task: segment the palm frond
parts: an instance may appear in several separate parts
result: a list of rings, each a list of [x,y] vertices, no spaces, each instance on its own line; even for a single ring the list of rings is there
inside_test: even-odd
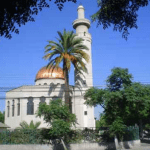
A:
[[[72,40],[72,45],[77,46],[79,44],[84,44],[81,42],[85,41],[81,38],[77,37]]]
[[[32,119],[29,126],[30,129],[34,129],[34,124]]]
[[[56,54],[61,54],[59,52],[55,51],[54,52],[48,53],[44,56],[43,55],[43,59],[47,60],[47,59],[51,60],[53,56],[58,55]]]
[[[63,48],[62,45],[54,41],[49,41],[49,43],[45,48],[45,53],[49,51],[54,50],[61,52],[59,53],[63,52]],[[55,45],[55,49],[53,49],[54,47]],[[51,48],[52,48],[52,49],[51,50]]]
[[[57,38],[58,42],[58,43],[54,41],[47,41],[49,42],[47,46],[44,48],[46,49],[45,51],[46,55],[42,58],[47,59],[49,59],[49,63],[47,64],[47,68],[54,70],[54,68],[57,68],[60,64],[62,61],[66,63],[62,66],[66,67],[67,70],[70,71],[71,63],[72,63],[77,71],[81,73],[83,72],[87,72],[86,63],[89,62],[89,56],[85,51],[90,49],[85,45],[83,43],[83,39],[79,37],[71,31],[66,31],[64,28],[63,32],[57,31],[59,37]],[[53,58],[54,56],[58,56],[57,57]],[[66,68],[63,68],[63,72],[65,69]]]
[[[64,37],[60,31],[57,32],[60,38],[59,42],[60,40],[63,44],[64,40]]]
[[[57,68],[63,59],[63,56],[62,55],[60,56],[55,58],[55,65]]]
[[[21,128],[26,129],[30,128],[29,127],[28,123],[26,121],[22,121],[20,124]]]
[[[40,125],[42,123],[39,121],[40,122],[36,122],[34,126],[36,130]]]
[[[85,52],[80,50],[75,50],[74,54],[75,52],[75,56],[83,58],[88,64],[90,57],[89,59],[89,55]]]

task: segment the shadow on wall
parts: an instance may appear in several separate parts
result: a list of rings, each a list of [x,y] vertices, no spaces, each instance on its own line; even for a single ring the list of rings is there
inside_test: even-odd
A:
[[[80,86],[84,87],[88,87],[87,86],[86,80],[85,80],[81,77],[79,73],[76,74],[76,79],[75,84],[80,87]],[[83,77],[85,78],[84,74]]]
[[[62,83],[61,86],[58,82],[58,84],[51,83],[49,89],[48,93],[49,97],[53,92],[56,92],[56,94],[54,94],[59,96],[54,96],[54,98],[61,98],[62,100],[63,94],[64,89],[63,91],[64,87],[64,86]],[[52,99],[53,99],[53,98],[52,97]]]

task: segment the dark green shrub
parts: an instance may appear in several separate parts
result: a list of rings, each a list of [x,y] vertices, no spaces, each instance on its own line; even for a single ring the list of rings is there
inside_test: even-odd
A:
[[[0,144],[37,144],[41,143],[42,139],[42,135],[41,137],[40,132],[39,130],[20,129],[18,130],[10,131],[6,130],[8,131],[3,131],[0,135]]]
[[[139,128],[137,127],[131,126],[125,129],[125,134],[123,136],[123,141],[125,141],[138,140],[139,138]]]

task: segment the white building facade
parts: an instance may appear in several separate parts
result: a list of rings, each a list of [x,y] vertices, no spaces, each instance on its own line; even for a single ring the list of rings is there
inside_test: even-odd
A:
[[[40,128],[46,128],[49,126],[44,122],[43,118],[36,117],[36,113],[38,109],[39,103],[41,103],[45,102],[49,105],[49,101],[54,100],[58,98],[61,98],[64,102],[64,78],[62,68],[54,69],[54,71],[46,69],[46,67],[42,67],[38,72],[36,76],[35,83],[35,85],[31,86],[22,86],[7,92],[6,94],[5,109],[5,123],[13,129],[17,127],[19,127],[20,122],[25,121],[29,123],[32,119],[35,122],[40,121],[41,123]],[[84,102],[85,102],[84,97],[85,90],[89,89],[88,88],[93,86],[92,66],[91,45],[91,36],[89,32],[88,34],[88,30],[90,26],[90,21],[84,18],[84,7],[80,5],[78,8],[78,19],[73,22],[73,27],[76,31],[77,36],[78,36],[84,39],[84,44],[90,49],[87,51],[85,51],[89,54],[90,58],[90,62],[86,64],[88,72],[88,73],[81,76],[75,71],[75,86],[70,86],[71,93],[72,107],[72,113],[74,113],[75,114],[77,118],[77,122],[76,127],[79,128],[91,127],[94,128],[95,126],[94,111],[94,107],[90,107],[85,105]]]

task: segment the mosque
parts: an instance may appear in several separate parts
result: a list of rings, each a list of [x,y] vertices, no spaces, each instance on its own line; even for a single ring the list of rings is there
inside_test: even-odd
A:
[[[32,119],[34,122],[41,121],[40,128],[46,128],[49,126],[44,122],[43,118],[36,117],[36,112],[40,103],[46,102],[48,104],[50,100],[54,100],[60,97],[64,102],[64,77],[63,72],[61,68],[56,69],[52,72],[46,69],[46,67],[42,67],[37,73],[35,79],[35,85],[31,86],[22,86],[11,90],[6,93],[5,110],[5,124],[6,124],[13,129],[19,126],[20,122],[25,121],[29,124]],[[90,49],[86,51],[90,57],[90,62],[86,64],[87,69],[89,73],[84,73],[83,75],[79,75],[75,70],[75,85],[70,87],[71,92],[72,112],[77,116],[77,122],[76,127],[79,128],[91,127],[95,127],[94,111],[94,107],[90,107],[85,105],[84,94],[88,88],[93,86],[92,66],[91,45],[91,34],[87,31],[90,27],[90,21],[84,17],[84,8],[81,4],[77,9],[78,13],[78,18],[73,23],[73,27],[76,31],[76,35],[84,39],[83,43]]]

